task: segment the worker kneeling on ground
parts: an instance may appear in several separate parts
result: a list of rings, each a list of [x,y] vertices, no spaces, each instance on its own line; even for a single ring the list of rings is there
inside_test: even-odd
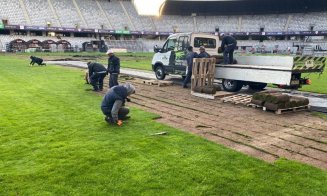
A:
[[[223,52],[224,58],[224,64],[233,64],[234,58],[233,60],[233,55],[234,51],[236,48],[237,42],[235,38],[229,35],[224,35],[226,34],[222,33],[220,35],[222,39],[221,48]]]
[[[31,62],[30,61],[30,66],[33,66],[35,63],[39,65],[40,66],[45,65],[47,64],[43,63],[43,59],[41,58],[36,57],[34,56],[30,56]]]
[[[128,96],[129,96],[135,93],[135,87],[131,84],[127,83],[123,85],[118,85],[112,88],[108,91],[104,97],[101,105],[101,109],[104,115],[106,115],[105,120],[107,122],[111,124],[116,124],[121,125],[123,119],[124,120],[125,120],[129,118],[128,113],[129,113],[129,109],[125,107],[124,106]]]
[[[103,89],[103,81],[106,75],[107,70],[102,64],[98,63],[95,63],[89,62],[87,63],[89,76],[90,82],[93,87],[93,91],[102,91]]]

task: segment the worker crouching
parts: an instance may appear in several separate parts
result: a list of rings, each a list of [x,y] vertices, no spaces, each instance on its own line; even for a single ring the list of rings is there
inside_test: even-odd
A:
[[[101,105],[101,109],[103,113],[106,117],[105,116],[105,121],[111,124],[116,124],[120,125],[122,124],[122,120],[125,120],[129,118],[128,113],[129,115],[129,109],[125,107],[125,101],[129,99],[127,97],[135,93],[135,87],[131,84],[127,83],[123,85],[119,85],[115,86],[108,91],[104,97]]]

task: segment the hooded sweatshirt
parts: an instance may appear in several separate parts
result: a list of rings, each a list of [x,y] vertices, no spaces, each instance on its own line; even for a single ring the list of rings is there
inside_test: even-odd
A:
[[[114,86],[116,87],[111,88],[108,92],[104,97],[101,106],[101,108],[104,114],[113,118],[114,122],[118,121],[118,114],[119,110],[124,104],[127,97],[128,96],[134,93],[135,93],[135,87],[131,84],[127,83],[123,85]]]

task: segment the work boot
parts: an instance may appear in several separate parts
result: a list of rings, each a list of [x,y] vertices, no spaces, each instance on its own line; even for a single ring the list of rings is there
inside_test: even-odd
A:
[[[109,116],[106,116],[104,120],[108,123],[111,124],[113,123],[112,117],[111,119]]]
[[[127,120],[131,118],[130,116],[126,116],[121,119],[119,120]]]

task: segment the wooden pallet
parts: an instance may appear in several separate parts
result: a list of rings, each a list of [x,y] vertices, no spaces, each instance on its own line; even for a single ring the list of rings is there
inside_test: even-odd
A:
[[[263,108],[263,106],[258,105],[251,103],[247,104],[246,106],[254,108]]]
[[[302,106],[290,108],[282,109],[278,109],[277,111],[273,111],[276,112],[274,113],[279,115],[282,114],[294,112],[306,111],[310,110],[310,106],[308,105],[304,106]],[[270,111],[265,107],[263,107],[263,111]]]
[[[171,86],[173,85],[173,81],[167,81],[151,80],[143,80],[144,85],[145,84],[152,85],[158,85],[160,87],[167,86]]]
[[[191,90],[191,95],[207,99],[218,99],[227,97],[235,94],[236,93],[232,93],[223,91],[217,91],[216,94],[213,95],[209,94],[200,93],[192,91]]]
[[[236,94],[238,95],[234,95],[222,98],[223,103],[232,103],[236,105],[240,104],[242,105],[246,105],[246,106],[251,103],[252,95],[240,94]]]
[[[191,89],[193,92],[195,88],[198,87],[213,86],[214,83],[215,69],[216,71],[215,66],[216,59],[214,58],[195,58],[193,61],[192,72],[191,85]]]

